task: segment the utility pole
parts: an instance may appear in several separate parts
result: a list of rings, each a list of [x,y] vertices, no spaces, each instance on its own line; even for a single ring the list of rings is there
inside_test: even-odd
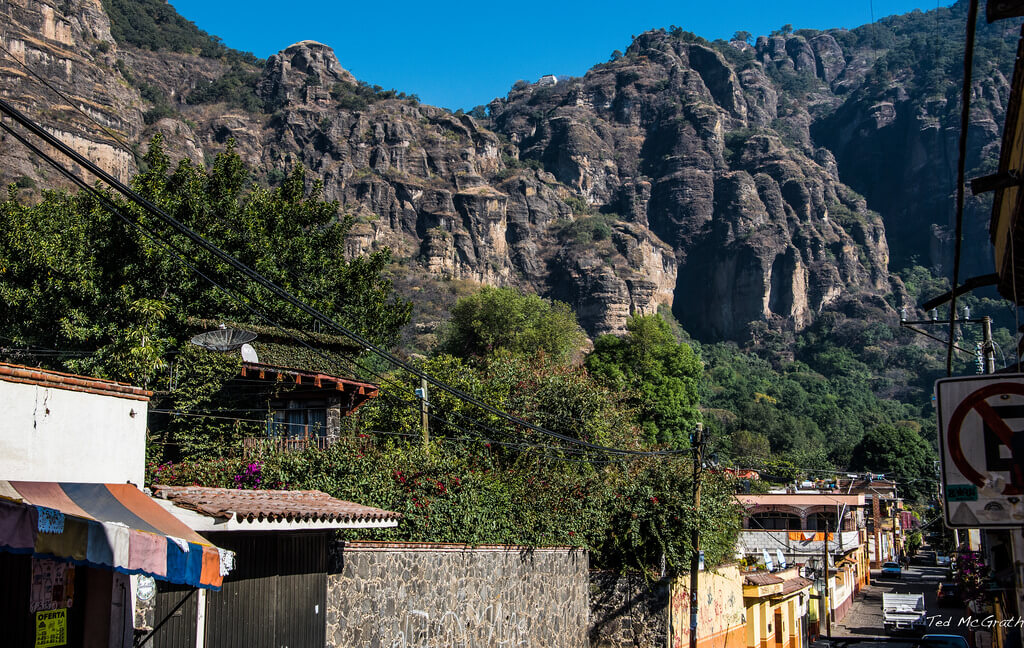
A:
[[[908,320],[907,315],[907,308],[903,307],[901,311],[900,326],[946,345],[951,343],[924,330],[921,326],[954,326],[958,333],[952,346],[961,352],[972,353],[969,349],[954,343],[962,337],[959,332],[962,325],[971,324],[981,324],[983,341],[980,345],[980,355],[977,369],[979,373],[991,374],[995,373],[995,358],[991,327],[991,317],[987,316],[971,318],[969,309],[965,306],[962,318],[958,318],[956,313],[952,313],[950,319],[939,319],[935,308],[930,311],[931,319],[917,320]]]
[[[824,611],[823,618],[825,625],[827,638],[832,639],[830,618],[829,587],[829,556],[828,549],[829,523],[827,517],[823,516],[825,523],[825,527],[823,549],[824,599]]]
[[[690,648],[697,648],[698,606],[699,568],[700,564],[699,537],[699,522],[698,515],[700,507],[700,488],[702,461],[703,429],[702,423],[697,423],[691,439],[691,448],[693,464],[693,502],[694,518],[691,533],[691,545],[692,549],[690,569],[690,631],[689,642]]]
[[[420,399],[421,421],[421,425],[423,441],[423,446],[425,451],[429,451],[429,417],[428,386],[426,378],[421,378],[421,387],[415,390],[417,395]]]
[[[988,315],[982,318],[983,338],[983,350],[985,362],[985,374],[995,374],[995,365],[994,346],[992,338],[991,319]]]
[[[893,547],[893,560],[899,561],[900,557],[897,553],[898,548],[897,525],[897,518],[899,515],[899,508],[898,488],[896,487],[894,481],[892,507],[890,512],[892,517]]]

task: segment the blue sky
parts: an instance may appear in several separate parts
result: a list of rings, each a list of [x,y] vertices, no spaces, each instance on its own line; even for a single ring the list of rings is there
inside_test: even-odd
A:
[[[264,58],[300,40],[313,39],[333,47],[342,65],[362,81],[418,95],[426,103],[454,109],[468,109],[504,95],[518,79],[533,81],[545,74],[581,75],[593,65],[607,60],[613,50],[625,50],[634,34],[673,24],[711,40],[730,37],[741,29],[758,36],[790,23],[796,29],[852,28],[889,15],[936,8],[936,0],[856,0],[852,2],[789,0],[635,1],[631,2],[522,0],[507,4],[501,3],[364,2],[297,1],[293,3],[262,0],[169,0],[178,12],[206,31],[222,38],[226,45]],[[937,0],[942,5],[953,4],[948,0]]]

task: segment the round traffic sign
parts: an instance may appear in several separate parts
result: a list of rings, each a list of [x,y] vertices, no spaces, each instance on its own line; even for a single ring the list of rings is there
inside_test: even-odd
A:
[[[1001,443],[1010,448],[1011,452],[1015,451],[1014,432],[987,401],[996,396],[1008,398],[1012,395],[1024,396],[1024,384],[1006,382],[987,385],[969,394],[957,407],[950,418],[947,433],[947,446],[951,459],[966,479],[980,487],[986,484],[987,478],[968,462],[961,444],[961,433],[966,417],[972,412],[978,415],[984,424],[982,428],[982,434],[986,426],[995,433]],[[1003,490],[1003,495],[1016,495],[1021,494],[1024,483],[1022,472],[1022,463],[1024,457],[1018,457],[1014,454],[1013,467],[1010,480]]]

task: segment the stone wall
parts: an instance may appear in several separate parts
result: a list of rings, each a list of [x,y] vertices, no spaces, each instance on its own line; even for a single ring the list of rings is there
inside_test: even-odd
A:
[[[534,549],[511,547],[474,547],[425,543],[338,543],[332,546],[327,588],[327,645],[409,648],[528,646],[534,648],[582,648],[587,645],[588,607],[588,555],[582,550],[566,548]]]
[[[667,642],[667,608],[669,596],[668,581],[649,582],[643,573],[632,571],[623,574],[613,571],[593,571],[590,575],[590,608],[591,622],[587,632],[591,648],[611,648],[643,646],[665,646]]]

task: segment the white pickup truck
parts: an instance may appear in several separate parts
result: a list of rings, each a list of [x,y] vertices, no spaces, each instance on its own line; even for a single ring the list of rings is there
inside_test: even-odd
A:
[[[882,598],[883,620],[886,632],[890,633],[900,631],[924,631],[927,627],[926,611],[924,594],[909,594],[883,593]]]

